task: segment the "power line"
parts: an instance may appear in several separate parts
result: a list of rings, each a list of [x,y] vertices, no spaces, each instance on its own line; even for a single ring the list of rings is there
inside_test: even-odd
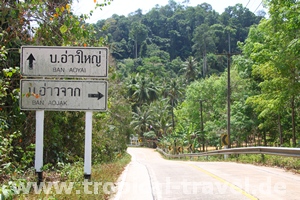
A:
[[[261,5],[262,5],[262,0],[261,2],[254,12],[254,14]]]
[[[249,0],[245,7],[247,7],[251,0]]]
[[[262,4],[263,3],[262,0],[261,1],[257,8],[255,9],[253,13],[255,13],[259,8]],[[256,2],[255,0],[254,3],[253,1],[250,7],[249,5],[249,10],[251,6],[252,8]],[[251,1],[252,0],[249,0],[245,7],[247,8],[248,6]]]
[[[254,10],[255,7],[256,9],[257,3],[261,0],[256,1],[258,0],[251,0],[253,1],[250,0],[248,7],[249,10]]]

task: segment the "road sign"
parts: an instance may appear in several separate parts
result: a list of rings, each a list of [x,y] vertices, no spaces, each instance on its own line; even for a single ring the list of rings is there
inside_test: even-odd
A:
[[[64,110],[77,111],[107,111],[107,82],[99,80],[84,81],[76,80],[64,80],[30,79],[26,79],[21,81],[21,89],[20,108],[23,110],[55,110],[60,111]]]
[[[34,77],[38,76],[61,77],[88,77],[103,78],[107,78],[108,72],[108,49],[104,47],[103,48],[89,47],[84,48],[82,47],[71,47],[49,46],[21,46],[21,74],[24,76]]]
[[[222,146],[227,146],[229,143],[229,139],[227,134],[222,134],[221,136],[221,140]]]

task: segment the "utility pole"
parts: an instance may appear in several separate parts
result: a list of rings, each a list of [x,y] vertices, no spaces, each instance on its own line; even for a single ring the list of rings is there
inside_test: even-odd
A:
[[[230,60],[232,55],[237,55],[240,53],[231,53],[231,50],[230,33],[228,33],[228,41],[229,45],[228,52],[224,54],[216,54],[219,55],[226,55],[227,57],[227,68],[228,72],[227,81],[227,130],[228,144],[228,148],[231,148],[231,141],[230,137],[231,131],[231,111],[231,84],[230,67],[231,63]]]
[[[203,152],[205,152],[205,147],[204,132],[203,133],[204,130],[203,115],[203,106],[202,108],[203,102],[206,100],[201,100],[200,98],[200,119],[201,129],[201,133],[203,141]]]
[[[230,101],[231,93],[231,88],[230,81],[231,83],[230,70],[230,66],[231,50],[230,33],[228,33],[229,50],[227,56],[227,65],[228,69],[227,84],[227,126],[228,148],[231,148],[231,143],[230,136],[231,130],[230,132],[231,127],[230,124],[231,120],[230,115],[231,117],[231,105]]]

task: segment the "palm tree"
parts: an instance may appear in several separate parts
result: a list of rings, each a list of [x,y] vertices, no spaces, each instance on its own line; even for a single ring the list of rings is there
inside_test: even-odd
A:
[[[133,128],[133,129],[137,131],[140,137],[143,137],[143,134],[149,130],[153,123],[152,117],[153,118],[152,112],[149,108],[148,106],[143,106],[141,107],[137,107],[137,112],[132,112],[132,120],[130,124]]]
[[[161,138],[164,134],[165,136],[172,126],[171,127],[171,122],[169,110],[170,110],[170,106],[168,102],[168,99],[162,99],[158,101],[156,101],[150,104],[150,109],[152,110],[153,116],[153,125],[155,130],[156,128],[156,131],[158,138]]]
[[[144,76],[141,77],[139,74],[136,74],[136,75],[132,80],[127,86],[128,90],[128,94],[129,94],[131,99],[137,106],[141,106],[146,103],[149,103],[157,99],[158,97],[159,88],[155,82],[152,77],[148,78]]]
[[[171,80],[167,86],[167,90],[166,91],[169,98],[169,102],[171,106],[172,126],[174,130],[175,125],[174,112],[174,107],[178,104],[180,100],[183,95],[184,89],[184,84],[177,78],[175,78]]]
[[[180,70],[183,71],[186,78],[187,83],[189,83],[195,80],[196,80],[196,79],[198,75],[198,71],[196,67],[197,67],[198,63],[194,57],[190,56],[189,56],[187,60],[186,60],[183,65],[184,67]]]
[[[160,87],[158,83],[161,80],[157,79],[155,80],[153,76],[152,76],[147,79],[147,80],[149,91],[149,96],[148,103],[150,103],[158,99],[159,97]]]

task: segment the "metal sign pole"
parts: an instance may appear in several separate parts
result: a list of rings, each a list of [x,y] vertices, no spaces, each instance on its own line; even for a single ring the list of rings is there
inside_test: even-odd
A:
[[[227,160],[228,159],[228,155],[226,154],[224,154],[224,159]],[[226,145],[225,144],[224,149],[228,149],[228,146]]]
[[[91,175],[92,155],[92,118],[93,112],[91,111],[87,111],[85,114],[85,146],[84,163],[84,179],[89,179],[90,181]]]
[[[42,182],[43,182],[43,176],[42,172],[43,162],[43,144],[44,126],[44,110],[37,110],[36,113],[36,133],[35,158],[35,169],[38,176],[38,184]]]

